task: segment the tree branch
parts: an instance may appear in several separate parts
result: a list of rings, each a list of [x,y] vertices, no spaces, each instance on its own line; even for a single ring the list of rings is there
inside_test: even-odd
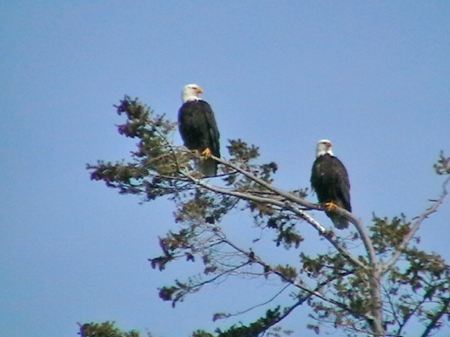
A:
[[[435,315],[431,321],[427,326],[424,332],[421,336],[422,337],[427,337],[436,326],[438,322],[444,314],[449,312],[448,311],[450,306],[450,297],[449,297],[445,299],[444,298],[442,307],[436,315]]]
[[[443,191],[439,199],[434,202],[431,207],[421,214],[416,221],[412,227],[410,231],[404,238],[402,242],[398,247],[395,253],[387,263],[382,266],[381,271],[381,275],[384,275],[398,260],[401,256],[404,250],[407,246],[418,230],[423,221],[431,214],[436,212],[439,207],[443,202],[448,192],[446,188],[450,180],[450,175],[444,182],[442,186]]]
[[[323,208],[315,204],[306,201],[290,193],[285,192],[276,188],[272,185],[259,178],[254,176],[245,170],[236,165],[215,156],[210,157],[224,165],[230,167],[244,175],[255,182],[261,185],[267,189],[285,198],[290,201],[300,205],[309,209],[319,210],[323,211]],[[370,263],[374,266],[377,262],[377,259],[375,251],[369,236],[360,219],[356,218],[353,214],[342,208],[338,207],[338,212],[339,212],[354,224],[362,240],[367,252]],[[312,225],[317,229],[319,224],[311,217],[307,216],[305,212],[301,211],[303,214],[296,213]],[[324,233],[319,230],[320,235],[324,235]],[[293,206],[290,210],[294,210]]]
[[[382,304],[380,286],[380,272],[374,247],[361,221],[352,214],[344,209],[338,210],[351,221],[355,226],[364,244],[370,262],[369,277],[371,300],[372,304],[371,317],[363,317],[369,322],[373,332],[379,335],[384,334],[384,329],[382,325]],[[345,249],[316,221],[305,212],[290,204],[285,201],[285,208],[289,209],[297,215],[305,220],[318,230],[320,234],[324,236],[351,264],[358,266],[367,270],[367,266],[353,256],[350,252]],[[290,202],[312,209],[322,209],[291,194],[280,190],[274,187],[270,184],[259,178],[254,176],[240,167],[216,157],[212,156],[213,159],[236,170],[255,182],[261,185],[267,189],[280,195]],[[334,304],[339,306],[338,301]]]
[[[193,290],[195,288],[200,288],[204,286],[206,284],[214,282],[223,276],[228,274],[241,268],[249,264],[251,262],[247,261],[246,262],[236,266],[217,275],[205,281],[200,282],[192,286]]]
[[[397,332],[398,336],[399,335],[410,319],[420,308],[426,301],[426,296],[425,294],[419,302],[418,301],[414,308],[412,308],[408,314],[407,316],[406,314],[403,320],[403,323],[399,324],[399,328]]]
[[[299,198],[291,193],[285,192],[276,188],[272,185],[261,179],[253,175],[240,167],[222,159],[211,155],[211,158],[222,164],[231,168],[241,173],[248,178],[269,190],[285,198],[285,199],[298,204],[309,209],[323,210],[322,208],[315,204],[308,202],[303,199]]]
[[[223,241],[236,250],[250,257],[251,257],[251,261],[260,265],[266,270],[280,277],[283,281],[288,283],[308,293],[310,296],[306,296],[304,300],[312,296],[314,296],[326,302],[336,306],[356,317],[364,319],[369,322],[374,321],[374,317],[366,314],[362,315],[361,313],[356,312],[344,304],[335,300],[326,297],[319,292],[322,287],[335,279],[334,277],[327,281],[322,283],[315,289],[311,289],[303,284],[304,283],[297,280],[288,278],[281,272],[273,268],[261,260],[252,252],[248,252],[238,247],[229,241],[224,237]]]
[[[330,235],[333,233],[328,231],[313,218],[304,211],[297,208],[287,202],[284,202],[271,198],[262,197],[247,193],[228,190],[215,186],[206,183],[201,180],[197,179],[188,173],[179,172],[184,176],[190,179],[194,183],[211,191],[236,197],[241,199],[254,201],[259,203],[263,203],[280,207],[280,208],[290,210],[296,215],[309,223],[318,231],[320,235],[326,238],[352,265],[366,269],[367,267],[364,263],[357,259],[335,239],[334,235]],[[277,193],[275,188],[275,192]]]
[[[239,312],[237,312],[233,314],[227,314],[223,317],[231,317],[240,315],[248,312],[258,307],[266,305],[271,302],[289,287],[292,284],[287,284],[271,298],[268,300],[262,303],[258,304]]]

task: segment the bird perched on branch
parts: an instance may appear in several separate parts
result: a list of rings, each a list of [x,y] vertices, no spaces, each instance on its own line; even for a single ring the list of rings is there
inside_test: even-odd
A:
[[[349,221],[344,217],[335,213],[336,205],[350,212],[351,212],[350,193],[350,184],[348,174],[346,168],[338,158],[333,155],[331,141],[324,139],[317,142],[316,157],[312,167],[311,184],[317,195],[319,203],[323,206],[328,217],[330,217],[334,225],[339,229],[343,229],[348,227]]]
[[[203,156],[196,161],[197,170],[205,176],[208,177],[217,175],[217,167],[218,163],[209,156],[220,157],[220,147],[219,138],[220,136],[215,118],[214,113],[210,105],[199,97],[203,92],[202,88],[195,84],[187,84],[182,91],[182,105],[178,112],[179,131],[186,147],[197,154]]]

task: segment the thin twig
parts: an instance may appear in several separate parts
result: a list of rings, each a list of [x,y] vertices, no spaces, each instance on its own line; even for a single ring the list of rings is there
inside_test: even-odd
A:
[[[445,299],[444,298],[442,307],[439,312],[435,314],[435,315],[431,321],[427,326],[421,337],[427,337],[436,326],[436,325],[443,315],[448,312],[450,305],[450,297],[449,297]]]
[[[301,282],[287,278],[284,274],[277,270],[272,268],[272,267],[261,260],[253,252],[252,257],[252,262],[259,264],[266,270],[278,276],[285,282],[289,283],[298,288],[306,292],[312,296],[314,296],[322,300],[338,307],[346,311],[354,316],[365,319],[367,321],[373,321],[374,318],[371,315],[358,313],[354,311],[346,305],[342,303],[332,299],[326,297],[319,292],[323,285],[316,289],[312,289],[308,287]],[[250,253],[238,247],[234,244],[224,238],[224,242],[243,254],[250,255]],[[328,282],[334,281],[333,279]]]
[[[315,204],[306,201],[298,197],[291,193],[285,192],[276,188],[272,185],[248,172],[240,167],[222,159],[214,156],[210,157],[224,165],[232,168],[241,173],[250,179],[266,188],[267,189],[283,197],[292,202],[300,205],[308,209],[323,210],[323,208]],[[369,260],[372,266],[375,266],[377,262],[376,254],[374,248],[367,232],[360,219],[356,218],[353,214],[342,208],[338,207],[337,211],[350,220],[355,226],[362,240],[367,252]],[[311,224],[318,230],[317,222],[303,212],[305,216],[298,214],[299,215]],[[312,221],[305,219],[309,217]],[[318,231],[324,234],[321,230]],[[362,263],[357,263],[361,264],[362,267]]]
[[[291,211],[295,214],[309,223],[318,231],[320,235],[324,237],[353,265],[363,268],[368,268],[364,263],[357,259],[337,241],[335,237],[328,232],[322,225],[304,211],[293,206],[288,203],[270,198],[261,197],[246,193],[228,190],[215,186],[206,183],[201,180],[195,178],[188,173],[182,172],[180,173],[188,178],[192,181],[192,182],[209,190],[222,194],[234,196],[241,199],[255,201],[255,202],[278,206]]]
[[[422,223],[430,214],[435,213],[443,202],[448,193],[446,187],[450,180],[450,175],[444,182],[442,186],[443,191],[439,199],[434,202],[433,205],[424,212],[419,216],[408,234],[404,238],[402,242],[398,247],[396,251],[388,262],[382,266],[381,275],[383,275],[396,263],[403,253],[408,244],[420,227]]]
[[[287,284],[271,298],[268,300],[262,303],[260,303],[251,307],[246,309],[246,310],[234,313],[235,314],[227,314],[226,317],[231,317],[241,315],[250,311],[258,307],[260,307],[266,305],[271,302],[289,287],[292,284]]]
[[[255,182],[269,190],[283,197],[292,202],[296,203],[309,209],[322,210],[322,207],[312,203],[308,202],[303,199],[299,198],[291,193],[285,192],[276,188],[272,185],[248,172],[240,167],[222,159],[211,155],[211,158],[224,165],[230,167],[239,172],[251,180]]]

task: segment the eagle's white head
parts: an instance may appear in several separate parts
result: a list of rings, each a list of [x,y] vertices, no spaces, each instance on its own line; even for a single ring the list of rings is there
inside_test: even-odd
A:
[[[326,154],[333,156],[332,148],[332,144],[330,140],[324,139],[318,141],[316,151],[316,157],[319,157]]]
[[[182,98],[182,102],[185,103],[189,101],[195,101],[200,100],[200,99],[199,95],[203,93],[203,91],[201,87],[196,84],[187,84],[183,89],[181,94]]]

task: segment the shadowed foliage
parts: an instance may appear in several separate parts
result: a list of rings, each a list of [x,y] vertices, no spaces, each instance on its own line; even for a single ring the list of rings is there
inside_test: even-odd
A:
[[[114,322],[105,322],[100,324],[96,323],[90,323],[79,325],[79,330],[78,335],[81,337],[138,337],[141,335],[136,331],[132,330],[128,332],[121,331],[120,329],[116,328]],[[149,333],[147,337],[152,337]]]

